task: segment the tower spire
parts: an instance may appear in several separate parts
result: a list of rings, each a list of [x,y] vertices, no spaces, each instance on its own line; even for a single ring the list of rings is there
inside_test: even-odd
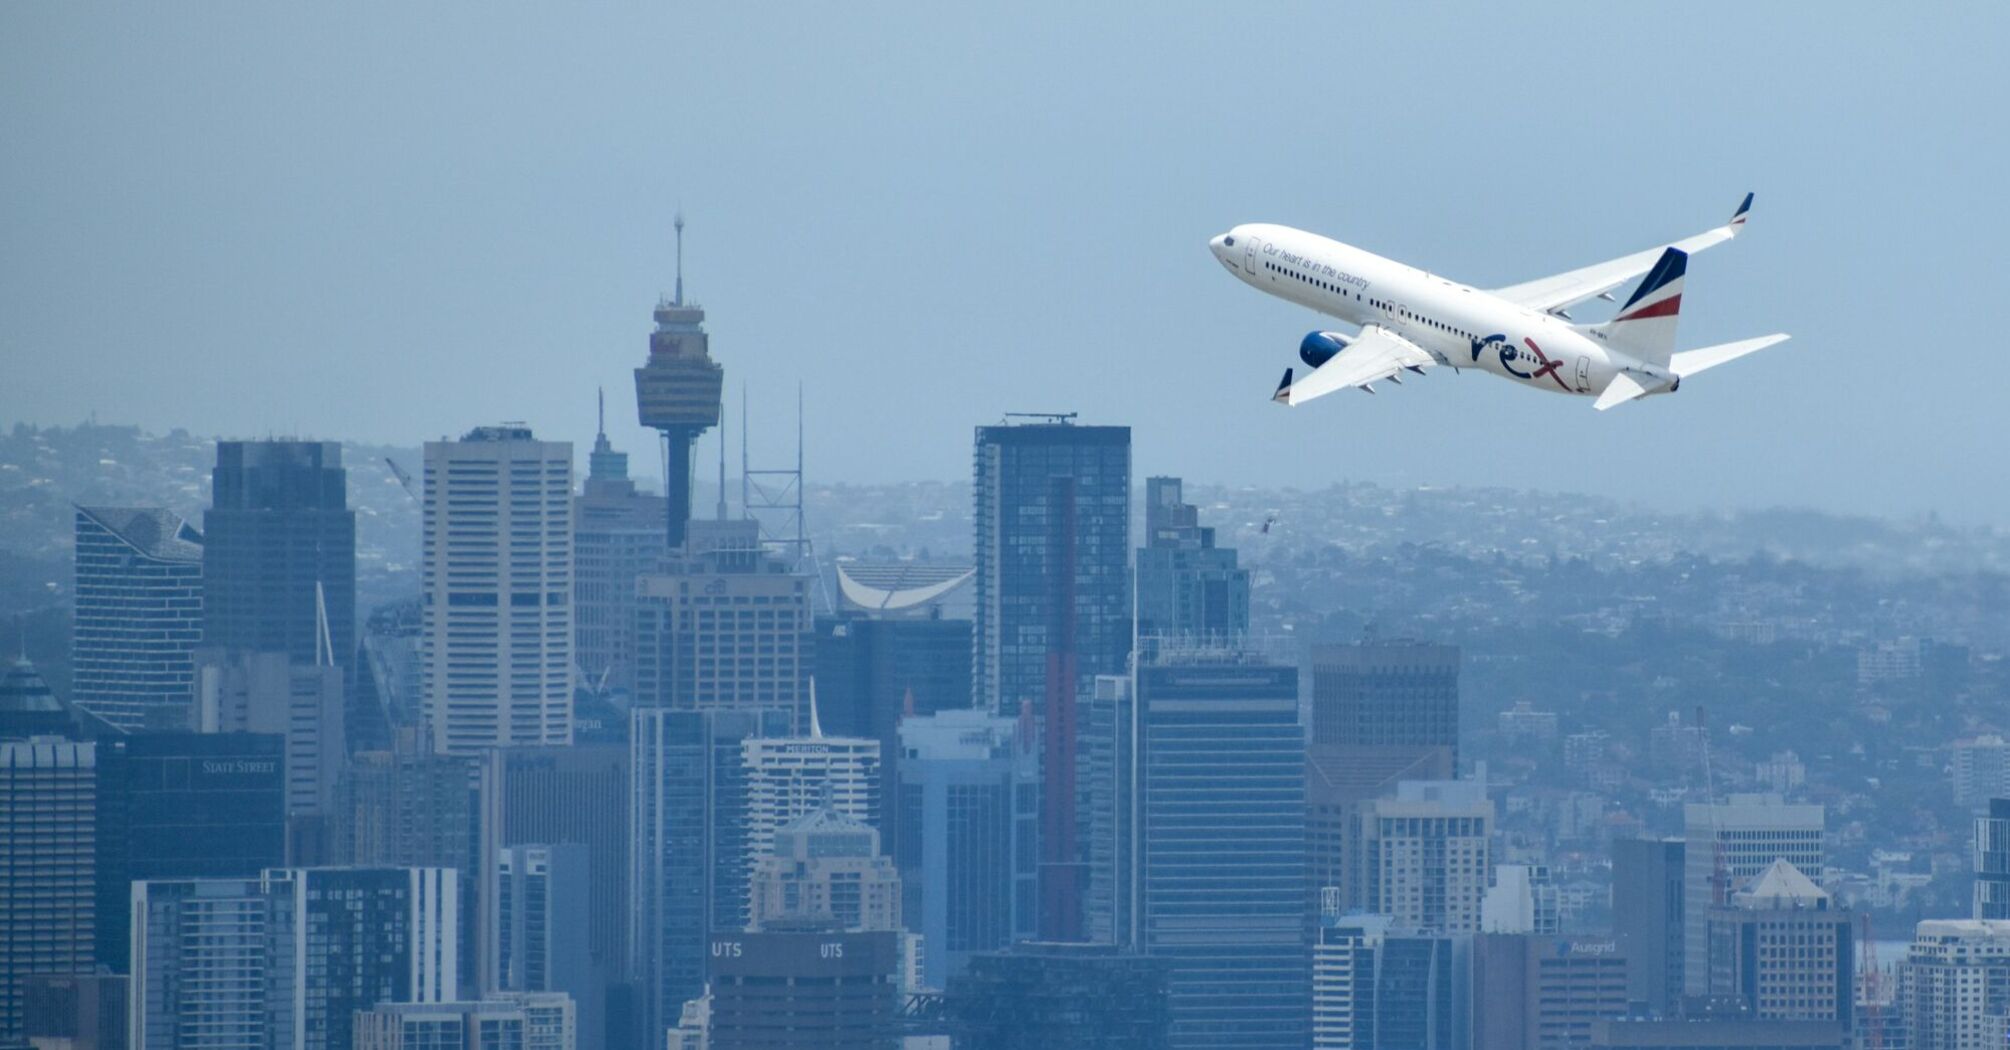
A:
[[[596,443],[605,442],[605,412],[604,387],[597,387],[598,419],[597,434],[600,441]]]
[[[684,305],[682,270],[682,235],[685,223],[680,209],[675,215],[673,222],[676,239],[676,266],[675,305],[680,306]]]

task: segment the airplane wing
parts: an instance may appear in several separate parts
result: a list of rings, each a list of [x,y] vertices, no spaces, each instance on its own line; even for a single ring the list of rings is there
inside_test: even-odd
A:
[[[1724,225],[1667,245],[1659,246],[1606,262],[1556,275],[1493,290],[1492,294],[1530,308],[1547,312],[1557,311],[1604,294],[1619,286],[1643,276],[1670,246],[1691,254],[1731,239],[1744,227],[1754,194],[1748,193],[1730,221]]]
[[[1343,388],[1362,387],[1372,393],[1371,383],[1392,377],[1406,369],[1417,371],[1438,363],[1436,358],[1402,337],[1380,326],[1369,325],[1339,353],[1294,384],[1289,369],[1274,396],[1275,400],[1294,406]]]

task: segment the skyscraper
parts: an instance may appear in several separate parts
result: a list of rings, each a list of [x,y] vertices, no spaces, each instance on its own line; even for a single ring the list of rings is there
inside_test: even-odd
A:
[[[1825,863],[1824,808],[1820,805],[1788,805],[1775,795],[1732,795],[1725,803],[1685,805],[1684,916],[1684,993],[1691,996],[1708,994],[1708,917],[1711,904],[1726,901],[1735,888],[1759,876],[1776,860],[1786,860],[1802,871],[1822,872]]]
[[[903,913],[909,928],[923,935],[924,985],[940,989],[976,953],[997,950],[1034,935],[1037,885],[1038,772],[1030,725],[965,708],[901,722],[896,813],[901,826],[896,853],[905,895]]]
[[[19,1044],[23,1038],[22,997],[27,976],[40,973],[89,973],[94,964],[97,811],[99,799],[98,744],[45,739],[0,742],[0,859],[0,956],[0,1045]]]
[[[1138,783],[1135,688],[1132,676],[1098,676],[1080,714],[1077,801],[1080,848],[1086,869],[1083,906],[1085,939],[1134,948],[1138,943],[1139,841],[1136,806]],[[1022,734],[1033,735],[1030,709],[1022,718]]]
[[[1459,650],[1452,646],[1393,640],[1365,642],[1357,645],[1318,645],[1312,649],[1312,739],[1315,744],[1363,748],[1386,748],[1420,752],[1439,747],[1450,749],[1453,767],[1457,769]]]
[[[1249,572],[1239,567],[1236,549],[1215,546],[1215,529],[1198,524],[1198,508],[1183,501],[1182,479],[1174,477],[1149,477],[1146,482],[1144,546],[1137,551],[1137,628],[1139,639],[1205,641],[1238,645],[1249,629]]]
[[[343,670],[328,663],[301,663],[280,652],[203,647],[194,655],[197,668],[192,727],[206,733],[231,732],[270,734],[284,739],[287,816],[296,823],[296,834],[309,834],[302,823],[321,824],[334,816],[339,777],[348,756]]]
[[[504,847],[497,856],[496,906],[489,910],[495,928],[484,930],[482,951],[494,944],[493,986],[503,990],[527,993],[558,992],[578,1007],[574,1023],[581,1043],[592,1048],[603,1046],[606,970],[595,963],[590,946],[590,869],[588,847],[577,842],[557,845],[524,844]]]
[[[681,271],[682,216],[676,222],[678,245],[678,272],[675,296],[658,302],[654,312],[656,327],[650,337],[650,354],[646,365],[634,371],[640,423],[662,434],[666,471],[667,547],[684,547],[691,502],[692,445],[699,434],[719,422],[724,369],[709,357],[709,337],[704,328],[704,309],[684,300]]]
[[[886,931],[851,932],[847,931],[719,933],[710,941],[708,967],[712,999],[708,1046],[713,1050],[890,1050],[898,1043],[895,1023],[899,935]]]
[[[902,931],[901,883],[892,861],[882,854],[878,830],[824,806],[787,823],[775,832],[772,849],[754,862],[751,874],[749,931],[825,926],[838,930]]]
[[[1298,1048],[1307,1041],[1309,977],[1305,919],[1305,806],[1302,726],[1299,719],[1296,669],[1252,663],[1145,666],[1138,671],[1139,779],[1135,820],[1142,836],[1139,949],[1169,964],[1171,1048]]]
[[[1978,919],[2010,919],[2010,799],[1994,798],[1989,800],[1986,815],[1974,819],[1973,865],[1975,872],[1972,917]]]
[[[1312,1046],[1317,1050],[1372,1050],[1377,1047],[1401,1047],[1419,1050],[1461,1050],[1473,1046],[1472,987],[1472,937],[1393,927],[1386,915],[1346,914],[1336,907],[1326,907],[1312,952]]]
[[[654,1046],[679,1016],[684,1002],[700,995],[704,987],[708,938],[714,931],[742,931],[748,923],[749,862],[748,763],[742,742],[765,735],[786,736],[791,722],[787,711],[750,709],[687,711],[638,706],[632,713],[630,738],[632,777],[629,933],[630,973],[640,986],[644,1039]]]
[[[425,447],[425,501],[422,554],[424,591],[422,653],[426,719],[435,751],[471,756],[486,748],[564,744],[572,741],[572,451],[569,443],[537,441],[526,426],[479,426],[457,441],[428,442]]]
[[[178,516],[160,508],[76,507],[74,631],[72,643],[73,686],[76,705],[119,728],[130,730],[149,724],[182,724],[193,677],[192,653],[203,637],[203,535]]]
[[[2003,989],[2010,986],[2010,921],[1972,920],[1928,920],[1918,923],[1899,977],[1904,1017],[1910,1028],[1910,1047],[1920,1050],[1958,1050],[1997,1043],[2010,1028],[2010,1010],[2004,1002]]]
[[[944,1016],[958,1025],[957,1048],[973,1050],[1159,1050],[1167,1045],[1169,1019],[1166,962],[1106,944],[1068,944],[1022,942],[1005,951],[971,955],[966,973],[951,979],[943,1003]]]
[[[1629,962],[1629,998],[1646,1003],[1651,1012],[1667,1015],[1682,997],[1685,944],[1685,845],[1682,839],[1622,839],[1613,842],[1613,929]]]
[[[1359,871],[1352,883],[1360,895],[1352,903],[1369,912],[1390,916],[1399,926],[1458,934],[1477,933],[1491,868],[1490,840],[1495,810],[1483,783],[1468,781],[1401,781],[1395,795],[1362,802],[1358,825],[1359,845],[1353,851]]]
[[[665,499],[638,492],[628,473],[628,455],[613,448],[605,434],[603,409],[602,424],[589,457],[589,473],[574,507],[575,651],[580,671],[589,687],[610,692],[632,693],[635,687],[636,629],[636,583],[664,554]]]
[[[1709,995],[1720,998],[1735,998],[1757,1020],[1835,1021],[1845,1031],[1852,1027],[1856,995],[1853,917],[1788,861],[1776,860],[1761,874],[1732,894],[1728,903],[1711,907],[1707,916]]]
[[[1627,961],[1613,940],[1590,938],[1563,938],[1522,933],[1487,933],[1475,937],[1473,951],[1474,1032],[1483,1034],[1483,1044],[1490,1050],[1567,1050],[1588,1045],[1595,1022],[1628,1015]]]
[[[296,664],[330,663],[352,673],[355,647],[355,515],[346,504],[346,476],[338,442],[269,441],[219,441],[212,479],[212,505],[204,517],[204,647],[247,652],[283,653]]]
[[[458,997],[457,878],[445,869],[310,868],[269,870],[256,879],[208,879],[137,882],[131,900],[136,923],[131,960],[130,1046],[137,1050],[254,1046],[288,1050],[341,1050],[352,1046],[356,1014],[383,1002],[452,1002]]]
[[[382,1003],[357,1015],[355,1050],[575,1050],[580,1046],[595,1047],[602,1045],[588,1041],[575,1023],[577,1011],[575,1002],[562,992],[498,992],[467,1002]]]
[[[1053,422],[977,427],[974,457],[974,497],[976,580],[973,675],[977,706],[999,713],[1015,714],[1022,702],[1046,699],[1049,654],[1068,653],[1074,660],[1073,678],[1084,687],[1098,674],[1123,674],[1131,640],[1128,521],[1131,429],[1119,426],[1078,426],[1058,416]]]
[[[745,836],[749,864],[772,851],[776,834],[788,823],[825,807],[876,829],[883,823],[879,770],[881,758],[878,740],[814,735],[805,737],[747,737],[743,743],[746,784]]]

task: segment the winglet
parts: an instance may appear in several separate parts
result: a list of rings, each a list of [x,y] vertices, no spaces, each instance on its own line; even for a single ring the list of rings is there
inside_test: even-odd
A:
[[[1292,383],[1294,369],[1287,368],[1278,386],[1272,396],[1272,401],[1289,405],[1290,388]]]
[[[1734,232],[1743,227],[1746,223],[1754,200],[1753,192],[1748,192],[1728,224]]]

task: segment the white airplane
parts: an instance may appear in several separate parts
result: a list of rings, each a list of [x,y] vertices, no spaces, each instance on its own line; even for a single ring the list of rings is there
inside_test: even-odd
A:
[[[1688,255],[1733,238],[1746,223],[1753,197],[1749,193],[1727,224],[1679,241],[1559,275],[1497,289],[1473,288],[1312,233],[1271,224],[1243,224],[1209,241],[1212,253],[1233,275],[1265,292],[1360,326],[1358,335],[1316,330],[1302,339],[1298,356],[1312,370],[1297,382],[1288,368],[1272,399],[1293,406],[1350,386],[1374,393],[1373,383],[1436,366],[1480,369],[1537,389],[1595,397],[1599,411],[1647,395],[1674,392],[1685,378],[1788,339],[1781,333],[1677,353],[1674,340]],[[1595,297],[1615,302],[1611,290],[1646,275],[1609,322],[1574,324],[1567,309]]]

